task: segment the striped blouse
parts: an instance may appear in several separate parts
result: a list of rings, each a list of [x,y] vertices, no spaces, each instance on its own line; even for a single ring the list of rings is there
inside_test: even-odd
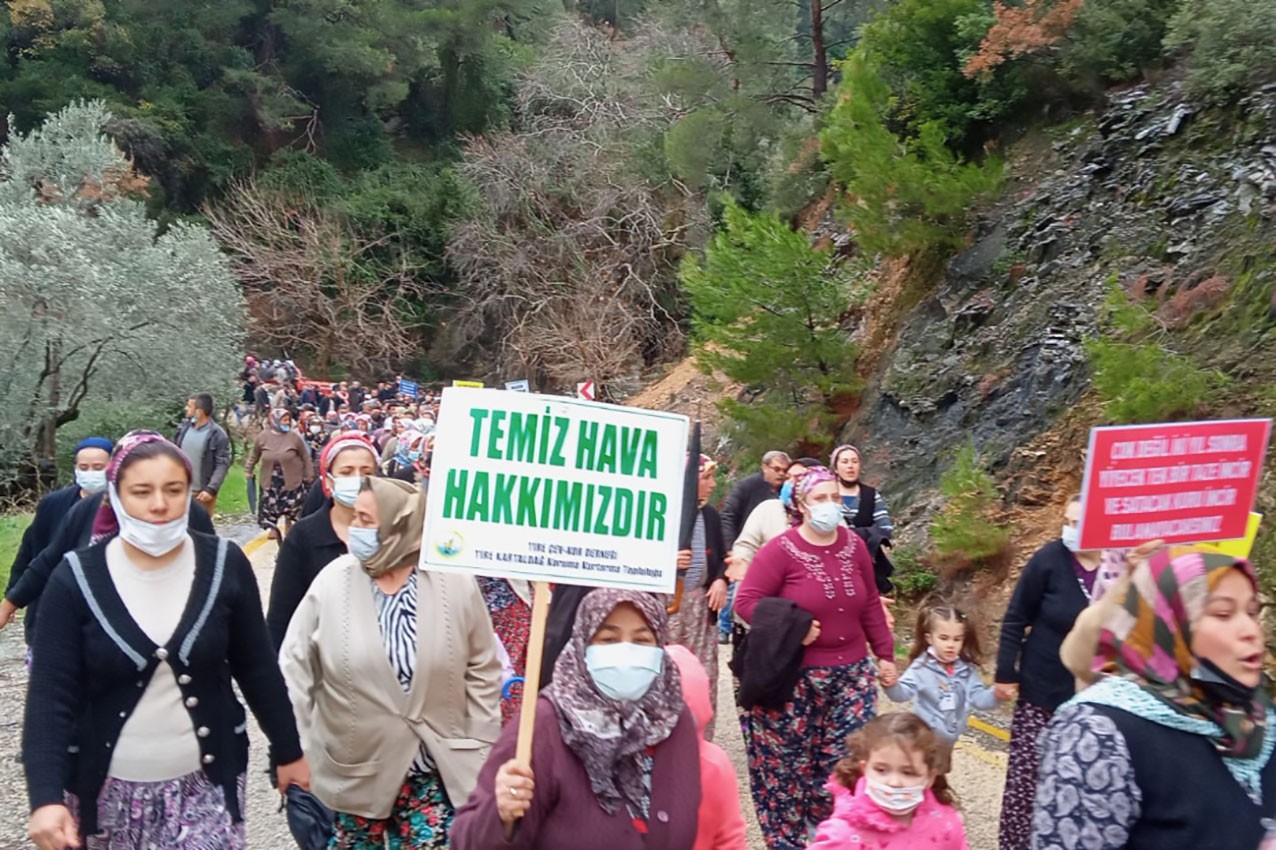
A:
[[[377,608],[379,627],[390,663],[405,693],[411,690],[416,665],[418,576],[415,571],[401,589],[392,594],[386,594],[373,582],[372,589]],[[436,768],[423,742],[420,750],[410,769],[410,775],[434,773]]]

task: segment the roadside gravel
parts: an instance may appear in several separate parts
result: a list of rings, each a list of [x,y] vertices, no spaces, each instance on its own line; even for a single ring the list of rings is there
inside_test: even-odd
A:
[[[19,760],[22,718],[26,687],[21,626],[17,624],[0,632],[0,766],[0,850],[17,850],[31,846],[25,835],[28,810],[24,781]],[[997,821],[1005,769],[1004,745],[989,736],[969,734],[957,745],[951,781],[962,801],[970,847],[974,850],[996,850]],[[276,812],[278,796],[266,779],[266,742],[255,722],[250,723],[251,739],[247,818],[250,850],[286,850],[292,846],[283,816]],[[745,748],[733,718],[731,684],[725,647],[719,686],[719,705],[724,708],[716,739],[733,760],[740,780],[742,806],[748,823],[750,850],[764,850],[749,794]],[[264,596],[270,586],[276,549],[275,544],[267,543],[251,555]],[[223,531],[241,543],[251,538],[255,530],[241,522]],[[883,699],[882,711],[901,710]],[[1009,716],[1001,715],[996,718],[1005,726]]]

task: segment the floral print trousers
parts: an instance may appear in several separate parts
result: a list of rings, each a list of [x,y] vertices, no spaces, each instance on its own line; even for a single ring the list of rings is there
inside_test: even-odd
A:
[[[409,775],[396,800],[390,817],[382,821],[338,812],[335,816],[335,831],[327,850],[442,850],[449,846],[449,833],[455,811],[436,772]]]
[[[837,762],[847,755],[846,739],[876,715],[877,677],[875,664],[868,658],[846,666],[804,668],[790,701],[779,711],[756,706],[740,716],[747,749],[752,794],[761,830],[769,850],[802,850],[808,846],[814,827],[832,814],[832,797],[823,789]]]

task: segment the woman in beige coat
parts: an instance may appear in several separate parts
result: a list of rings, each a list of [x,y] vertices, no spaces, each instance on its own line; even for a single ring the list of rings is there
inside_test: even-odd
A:
[[[499,696],[501,675],[492,626],[479,587],[470,577],[417,570],[426,499],[417,488],[404,482],[368,477],[356,501],[349,536],[349,552],[321,571],[291,620],[280,657],[306,754],[312,763],[312,790],[336,815],[332,849],[447,848],[454,809],[466,801],[490,747],[500,732]]]

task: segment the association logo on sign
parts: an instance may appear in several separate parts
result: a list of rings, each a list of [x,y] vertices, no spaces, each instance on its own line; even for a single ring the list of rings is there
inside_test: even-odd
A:
[[[449,531],[443,535],[442,539],[436,543],[435,548],[439,555],[446,558],[454,558],[461,554],[464,550],[464,540],[461,534],[455,531]]]

